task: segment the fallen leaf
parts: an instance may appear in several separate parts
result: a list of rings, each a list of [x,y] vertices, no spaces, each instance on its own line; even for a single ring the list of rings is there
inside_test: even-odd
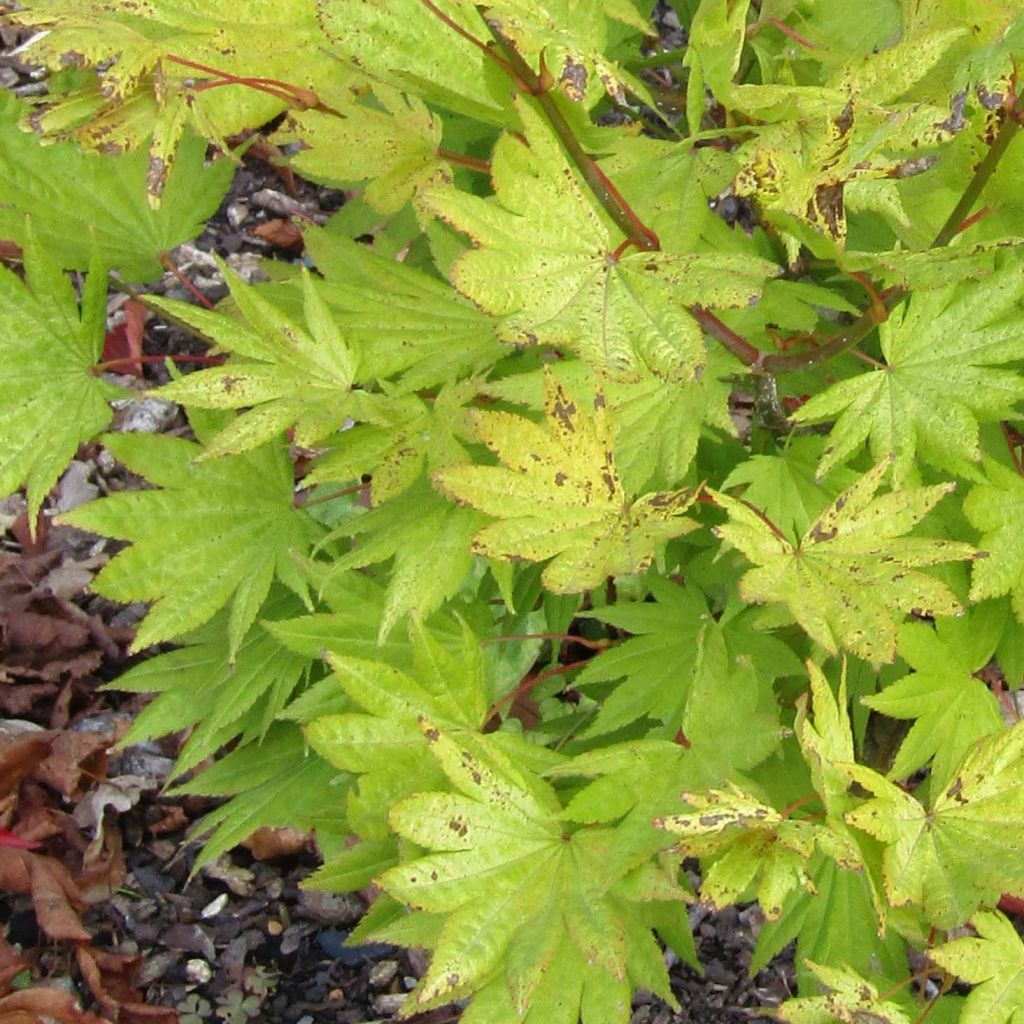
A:
[[[84,909],[85,903],[69,872],[59,861],[30,851],[0,846],[0,890],[17,893],[29,893],[40,929],[53,940],[88,941],[91,937],[81,923],[79,912]]]
[[[281,856],[289,856],[297,854],[308,848],[311,841],[311,833],[290,827],[269,827],[265,826],[256,830],[242,845],[248,848],[256,860],[262,861]]]
[[[0,998],[0,1024],[38,1024],[42,1021],[53,1021],[59,1024],[110,1024],[107,1020],[82,1010],[72,994],[54,988],[42,987],[33,988],[15,992]]]

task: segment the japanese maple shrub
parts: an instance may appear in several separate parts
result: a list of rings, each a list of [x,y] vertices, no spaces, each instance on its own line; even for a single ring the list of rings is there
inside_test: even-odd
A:
[[[1024,998],[1024,948],[1009,918],[1024,890],[1024,472],[1019,417],[1024,391],[1024,148],[1016,62],[1024,47],[1021,4],[978,0],[675,0],[686,45],[666,51],[652,26],[649,0],[495,0],[22,0],[6,20],[40,29],[25,54],[54,70],[45,99],[0,102],[0,232],[23,248],[24,272],[1,271],[0,493],[24,487],[33,518],[79,444],[96,439],[153,488],[101,498],[62,519],[127,544],[96,577],[95,590],[115,600],[152,602],[134,646],[177,645],[118,679],[120,689],[156,693],[128,740],[192,727],[178,767],[185,791],[233,797],[206,819],[208,859],[263,825],[314,827],[325,859],[315,885],[380,891],[354,937],[429,948],[432,964],[405,1004],[407,1015],[467,997],[466,1024],[603,1024],[627,1020],[634,988],[674,1001],[659,939],[696,966],[686,905],[758,900],[765,915],[751,971],[796,938],[799,993],[777,1011],[788,1022],[1019,1021]],[[157,393],[185,407],[195,438],[104,433],[120,389],[101,355],[109,270],[134,290],[157,274],[160,254],[195,235],[218,204],[248,133],[266,124],[292,172],[352,196],[324,227],[304,228],[308,267],[275,263],[255,286],[224,268],[230,296],[216,309],[150,296],[149,309],[205,338],[224,361],[175,378]],[[700,859],[699,894],[681,870],[684,857]],[[231,751],[198,776],[184,775],[226,745]]]

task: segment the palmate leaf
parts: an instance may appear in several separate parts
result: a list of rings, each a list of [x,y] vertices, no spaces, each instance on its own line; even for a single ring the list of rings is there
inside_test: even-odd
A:
[[[442,127],[439,119],[418,99],[378,83],[373,86],[372,101],[328,113],[316,110],[293,111],[271,140],[282,148],[299,142],[301,149],[291,158],[290,165],[306,179],[342,189],[366,182],[363,195],[364,200],[385,216],[395,214],[420,190],[450,182],[452,174],[447,163],[438,156]]]
[[[890,465],[884,460],[854,483],[825,510],[795,547],[756,508],[716,492],[714,498],[729,514],[729,523],[716,528],[716,534],[740,550],[756,566],[740,579],[740,596],[749,603],[783,602],[802,628],[832,654],[845,649],[875,664],[893,661],[896,651],[896,630],[899,618],[915,609],[931,615],[956,615],[962,610],[951,591],[937,579],[915,570],[919,567],[974,557],[974,549],[964,543],[904,536],[954,485],[916,488],[874,497]]]
[[[217,76],[167,60],[172,55],[235,75],[278,79],[301,88],[329,91],[345,70],[325,49],[323,34],[316,21],[316,0],[249,0],[228,10],[212,6],[205,0],[32,0],[6,16],[17,23],[48,29],[32,40],[29,59],[56,68],[71,66],[103,67],[101,82],[62,99],[49,111],[37,112],[32,123],[46,134],[75,137],[84,147],[98,150],[132,149],[149,138],[147,189],[151,201],[158,202],[164,191],[182,133],[189,124],[218,142],[247,128],[259,127],[285,109],[286,100],[240,84],[195,92],[194,83]],[[306,54],[301,63],[294,60],[295,53]]]
[[[348,805],[349,827],[365,840],[382,841],[388,837],[387,812],[394,803],[421,790],[444,784],[444,777],[417,723],[426,714],[451,729],[476,730],[482,727],[488,708],[484,670],[477,639],[464,628],[460,651],[451,653],[416,622],[411,631],[414,662],[410,674],[378,660],[330,653],[327,657],[341,688],[358,711],[323,716],[306,725],[305,734],[311,745],[322,757],[340,769],[359,775],[359,787],[350,794]]]
[[[304,327],[293,322],[225,266],[223,272],[233,298],[244,318],[244,323],[188,303],[156,297],[147,300],[152,307],[193,328],[235,356],[225,365],[195,372],[172,382],[158,391],[161,397],[205,409],[247,409],[216,436],[197,458],[201,460],[248,451],[283,434],[285,429],[294,425],[294,442],[308,448],[340,427],[348,415],[348,400],[356,369],[356,356],[342,337],[318,291],[313,287],[307,271],[303,273]]]
[[[843,766],[849,777],[870,792],[874,797],[845,815],[848,823],[884,842],[883,873],[887,899],[895,906],[918,905],[936,927],[947,929],[961,925],[980,907],[994,908],[1002,893],[1024,887],[1024,842],[1019,825],[1024,809],[1024,722],[1011,729],[977,742],[944,788],[933,793],[928,809],[910,794],[867,767],[854,764]]]
[[[490,737],[449,736],[428,722],[420,724],[432,750],[457,792],[424,792],[395,806],[390,817],[392,829],[432,853],[387,871],[379,881],[386,892],[412,906],[447,915],[428,972],[414,995],[419,1009],[439,1005],[482,988],[502,965],[519,1014],[538,1004],[546,968],[558,954],[564,935],[584,960],[602,972],[605,991],[621,990],[626,978],[641,977],[645,987],[673,1002],[659,950],[648,928],[631,922],[630,898],[611,891],[635,866],[616,839],[616,829],[586,828],[564,835],[555,792],[534,777],[526,778],[495,747]],[[679,866],[662,871],[662,883],[653,889],[630,891],[631,899],[650,900],[653,893],[683,895],[674,880]],[[621,999],[610,1020],[628,1020],[628,1000]],[[569,1013],[579,1013],[579,987]],[[563,1009],[555,1019],[571,1019]]]
[[[1012,923],[999,912],[977,913],[971,920],[978,936],[956,939],[929,951],[929,958],[946,970],[976,987],[969,994],[960,1017],[960,1024],[1021,1024],[1024,1020],[1024,944]]]
[[[210,833],[195,861],[193,871],[241,843],[260,827],[290,827],[305,831],[329,823],[337,827],[347,779],[328,763],[310,751],[299,728],[291,723],[277,722],[259,743],[253,743],[232,750],[192,779],[175,788],[175,792],[206,796],[233,797],[196,822],[193,831],[196,836]]]
[[[665,724],[669,739],[683,726],[684,717],[694,719],[695,730],[683,729],[692,745],[708,722],[708,706],[696,715],[690,705],[725,702],[730,707],[722,713],[734,716],[735,728],[727,732],[740,738],[741,750],[732,751],[727,737],[717,735],[707,746],[721,756],[736,753],[757,756],[761,744],[754,742],[756,709],[747,706],[744,697],[761,687],[756,679],[750,687],[740,677],[747,662],[758,671],[760,682],[802,671],[800,664],[788,646],[768,634],[751,629],[749,611],[715,620],[702,593],[692,588],[685,588],[652,576],[648,585],[657,602],[620,603],[588,614],[635,635],[591,659],[575,681],[579,687],[622,679],[615,691],[604,699],[587,735],[596,736],[636,722],[645,716]],[[705,688],[713,692],[712,701],[700,699]]]
[[[499,456],[505,467],[455,466],[436,476],[441,487],[456,500],[473,506],[499,520],[476,534],[474,551],[498,559],[552,560],[543,573],[544,584],[555,593],[570,593],[597,586],[609,575],[641,571],[651,562],[660,543],[689,531],[695,524],[682,516],[696,497],[692,491],[647,494],[631,502],[624,493],[615,469],[604,398],[599,391],[595,397],[593,419],[589,417],[550,374],[546,381],[546,429],[522,417],[500,412],[478,412],[473,419],[481,439]]]
[[[178,637],[210,620],[221,607],[230,606],[227,630],[230,653],[234,657],[266,597],[275,576],[305,599],[307,589],[294,557],[307,552],[323,531],[306,513],[293,507],[293,471],[284,443],[275,442],[249,453],[196,464],[202,445],[166,435],[108,435],[103,442],[114,456],[160,489],[115,494],[67,513],[62,521],[132,543],[97,574],[93,589],[117,601],[155,601],[133,640],[133,650]]]
[[[974,602],[1009,593],[1016,619],[1024,624],[1024,530],[1020,527],[1024,520],[1024,477],[990,460],[986,467],[988,482],[973,487],[964,502],[964,513],[972,525],[984,532],[978,547],[988,552],[988,556],[973,565],[970,597]]]
[[[727,433],[736,432],[728,411],[729,384],[721,379],[737,367],[723,349],[711,349],[706,370],[697,381],[667,381],[645,370],[634,380],[624,381],[603,378],[602,390],[609,409],[617,467],[624,489],[631,492],[648,488],[673,488],[683,484],[693,459],[703,427],[708,426]],[[545,404],[545,377],[550,373],[576,397],[591,399],[599,379],[586,363],[578,359],[565,359],[539,369],[480,383],[481,393],[543,412]]]
[[[409,612],[426,617],[456,593],[473,567],[471,545],[485,518],[474,509],[455,506],[438,495],[421,477],[401,494],[340,526],[330,537],[348,536],[358,540],[352,550],[334,561],[331,572],[339,572],[373,566],[393,559],[387,581],[387,597],[379,624],[378,641],[383,642],[398,621]]]
[[[977,422],[1012,418],[1017,403],[1024,397],[1024,379],[1017,371],[990,368],[1024,357],[1024,324],[1019,311],[1020,297],[1024,291],[1024,271],[1017,261],[984,280],[916,294],[879,329],[885,367],[837,383],[804,404],[792,417],[800,423],[837,419],[818,469],[822,475],[852,456],[868,438],[874,458],[892,457],[894,485],[902,486],[913,468],[915,452],[924,460],[947,471],[962,474],[971,472],[971,464],[981,459]]]
[[[27,231],[25,213],[31,214],[32,230],[53,261],[66,268],[86,270],[94,253],[129,281],[146,281],[161,276],[158,255],[199,234],[206,219],[214,214],[233,175],[233,166],[226,158],[205,164],[206,144],[191,133],[182,140],[178,161],[165,186],[166,202],[160,210],[152,210],[145,200],[146,154],[141,151],[121,155],[84,153],[72,143],[43,144],[32,134],[17,128],[17,118],[25,106],[4,90],[0,95],[0,237],[24,244]]]
[[[107,268],[94,259],[79,304],[73,286],[60,267],[43,250],[30,231],[25,244],[25,282],[7,268],[0,265],[0,298],[4,311],[0,335],[0,362],[3,381],[0,405],[0,493],[8,494],[27,484],[28,518],[33,527],[43,500],[81,444],[97,435],[108,424],[112,413],[106,401],[123,393],[90,373],[101,354],[104,339]]]
[[[834,967],[810,962],[808,966],[817,979],[833,991],[823,995],[798,997],[784,1002],[777,1011],[778,1019],[793,1024],[883,1024],[912,1024],[912,1019],[898,1003],[882,999],[876,986],[855,971],[845,967]]]
[[[505,352],[495,337],[492,321],[445,282],[396,260],[387,259],[345,237],[329,223],[324,229],[308,228],[303,231],[307,249],[328,283],[321,291],[345,337],[353,339],[361,353],[361,371],[378,381],[398,376],[402,392],[435,387],[455,379],[478,374],[491,367]]]
[[[701,887],[702,897],[719,907],[738,902],[756,881],[757,898],[768,920],[777,920],[788,895],[798,886],[812,887],[806,869],[813,853],[818,850],[830,855],[841,867],[856,868],[861,864],[859,849],[849,836],[828,826],[792,817],[787,818],[733,784],[727,789],[701,793],[683,792],[682,799],[694,808],[692,812],[655,818],[654,825],[680,837],[678,849],[689,855],[703,857],[714,854],[715,858],[705,871]]]
[[[190,770],[241,735],[242,743],[261,739],[312,668],[312,659],[285,648],[266,627],[271,623],[300,613],[303,607],[296,596],[282,587],[275,587],[259,612],[260,621],[253,624],[233,657],[228,643],[228,611],[222,610],[212,620],[184,638],[182,648],[143,661],[116,679],[117,690],[156,695],[134,719],[122,741],[127,745],[193,727],[175,763],[175,776]]]
[[[745,306],[779,268],[759,258],[729,253],[630,252],[612,257],[623,238],[580,183],[553,133],[527,103],[518,103],[527,142],[506,133],[497,144],[492,162],[497,203],[451,189],[426,193],[422,205],[470,236],[477,246],[460,256],[452,274],[456,287],[499,321],[499,337],[513,344],[547,344],[571,348],[595,370],[614,378],[634,379],[646,369],[667,380],[694,381],[707,361],[701,331],[686,306],[695,303],[708,306]]]
[[[894,681],[878,694],[862,698],[862,703],[892,718],[915,720],[899,750],[889,774],[894,779],[905,778],[932,759],[931,785],[937,789],[946,785],[967,752],[980,737],[1002,731],[1003,723],[998,701],[988,688],[974,673],[989,663],[999,634],[991,635],[991,642],[980,649],[969,643],[978,630],[969,617],[958,620],[939,620],[934,627],[921,623],[906,623],[899,629],[898,654],[914,668],[914,673]]]

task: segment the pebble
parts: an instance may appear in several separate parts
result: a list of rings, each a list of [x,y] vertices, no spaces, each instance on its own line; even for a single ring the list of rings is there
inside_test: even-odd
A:
[[[191,982],[197,984],[204,984],[210,981],[213,975],[213,971],[209,963],[202,959],[192,959],[186,962],[185,969],[186,978]]]
[[[394,1015],[401,1009],[407,997],[406,993],[400,993],[392,994],[388,993],[374,997],[372,1003],[374,1011],[383,1015]]]
[[[384,960],[374,963],[370,969],[368,978],[370,986],[378,989],[387,987],[397,975],[399,965],[397,961],[393,960]]]
[[[203,907],[200,913],[201,919],[209,919],[215,917],[220,914],[228,903],[229,897],[227,893],[222,893]]]

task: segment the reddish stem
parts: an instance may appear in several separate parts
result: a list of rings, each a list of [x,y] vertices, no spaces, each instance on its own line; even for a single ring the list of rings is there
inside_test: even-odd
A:
[[[209,310],[215,309],[215,305],[181,272],[166,253],[160,253],[159,260],[162,266],[174,275],[179,282],[200,305]]]
[[[774,18],[765,18],[747,26],[745,33],[747,39],[752,38],[767,26],[773,27],[805,48],[813,50],[817,48],[813,42],[801,35],[781,20]]]
[[[560,633],[520,633],[493,637],[488,639],[486,643],[505,642],[533,639],[555,639],[580,645],[589,649],[602,650],[612,646],[612,642],[608,640],[590,640],[576,635]]]
[[[439,146],[436,151],[437,156],[448,163],[487,174],[491,174],[491,165],[490,161],[460,153]]]
[[[518,75],[509,63],[503,59],[486,43],[464,28],[442,11],[430,0],[419,0],[424,6],[456,33],[497,63],[513,80],[521,91],[530,93],[530,88]]]
[[[304,109],[330,110],[321,103],[317,94],[312,90],[279,80],[269,78],[240,76],[169,53],[165,59],[183,66],[216,76],[216,81],[197,84],[194,88],[196,92],[227,85],[240,85],[262,91]]]
[[[498,717],[501,708],[528,694],[536,685],[550,678],[556,677],[585,666],[590,662],[585,659],[561,665],[553,669],[532,676],[528,676],[517,686],[494,703],[490,709],[485,719],[485,728]]]

